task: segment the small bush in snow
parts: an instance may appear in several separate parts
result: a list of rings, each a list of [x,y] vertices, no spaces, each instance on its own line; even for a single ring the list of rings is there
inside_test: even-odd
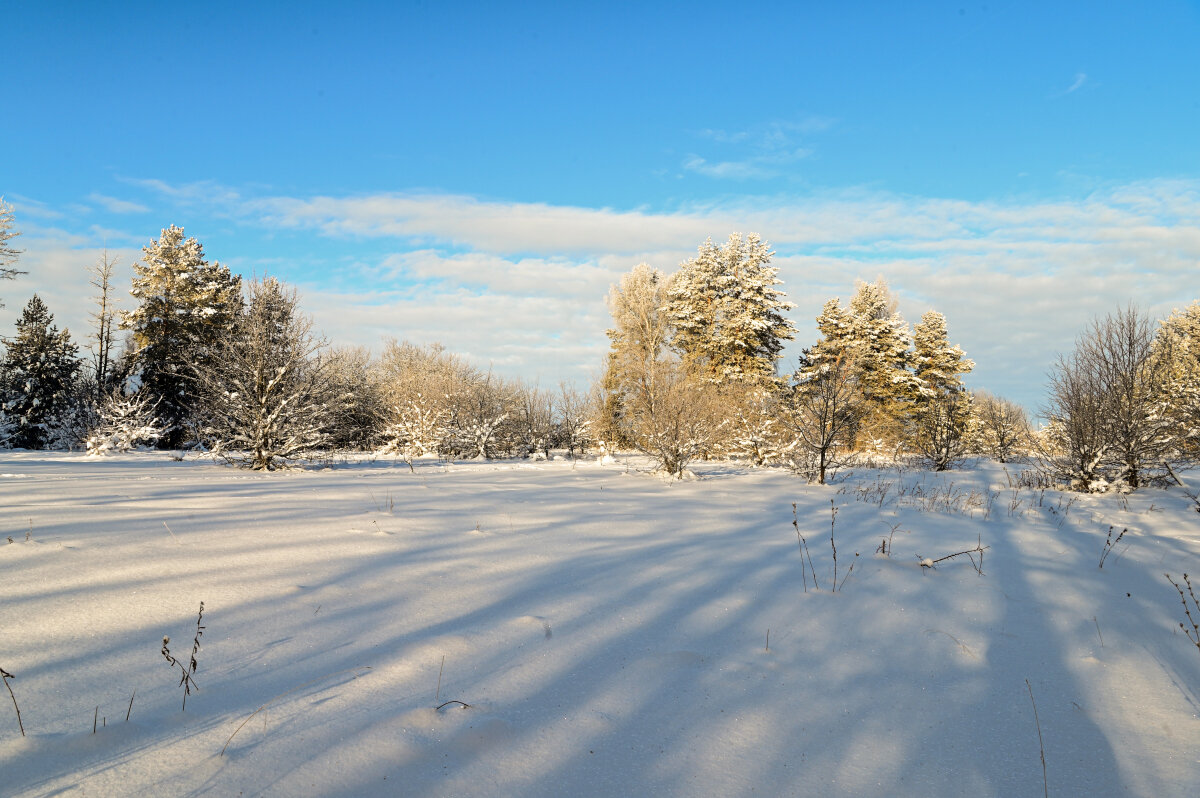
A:
[[[119,394],[113,394],[107,398],[99,411],[99,424],[87,437],[86,442],[88,454],[100,455],[112,452],[126,452],[144,446],[152,445],[164,435],[166,429],[155,414],[156,406],[144,395],[123,396]]]

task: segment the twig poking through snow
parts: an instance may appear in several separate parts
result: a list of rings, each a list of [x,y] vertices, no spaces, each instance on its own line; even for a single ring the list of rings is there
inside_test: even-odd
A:
[[[0,674],[11,697],[16,711],[18,722],[22,737],[26,736],[23,725],[19,708],[9,682],[10,679],[15,679],[14,675],[0,668]]]
[[[1028,679],[1025,679],[1033,708],[1039,739],[1039,745],[1041,761],[1043,769],[1044,793],[1045,798],[1048,798],[1048,784],[1043,739],[1037,712],[1036,702],[1033,695],[1031,686]]]
[[[927,558],[923,558],[917,555],[921,568],[934,568],[937,563],[957,557],[966,555],[969,558],[974,568],[980,576],[984,575],[982,570],[984,553],[989,547],[983,547],[977,538],[977,545],[975,548],[958,552],[935,559]],[[979,554],[979,561],[976,563],[974,556],[975,552]]]

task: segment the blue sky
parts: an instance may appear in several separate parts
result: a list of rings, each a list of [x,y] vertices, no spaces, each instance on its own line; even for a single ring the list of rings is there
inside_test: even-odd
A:
[[[442,342],[483,366],[547,383],[590,380],[606,347],[604,294],[619,275],[643,260],[669,272],[704,240],[753,230],[771,242],[801,333],[789,357],[816,337],[812,320],[828,296],[850,297],[856,279],[887,278],[910,324],[931,307],[946,314],[951,334],[979,364],[970,383],[1038,408],[1049,365],[1089,319],[1132,300],[1158,316],[1193,301],[1200,250],[1200,11],[1195,3],[951,3],[625,4],[345,3],[334,12],[327,3],[64,3],[15,1],[6,5],[6,70],[0,192],[15,209],[26,276],[0,285],[0,328],[5,330],[33,291],[81,338],[91,295],[85,271],[105,244],[128,269],[144,244],[173,222],[201,240],[209,256],[247,275],[272,274],[299,286],[306,307],[332,342],[377,347],[385,336]]]

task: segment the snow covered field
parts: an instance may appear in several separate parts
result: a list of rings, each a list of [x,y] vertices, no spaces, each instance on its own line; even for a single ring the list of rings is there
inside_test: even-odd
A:
[[[21,738],[9,694],[0,692],[0,793],[9,796],[55,795],[904,796],[1034,796],[1044,792],[1039,740],[1027,680],[1036,699],[1051,796],[1193,796],[1200,782],[1200,652],[1179,630],[1183,607],[1162,573],[1200,575],[1200,517],[1180,490],[1095,497],[1010,489],[1003,468],[987,461],[957,472],[863,471],[832,487],[810,486],[785,473],[714,463],[697,465],[700,480],[671,484],[622,463],[418,463],[415,471],[383,461],[265,475],[150,453],[101,459],[40,452],[2,452],[0,464],[0,666],[9,672],[28,736]],[[194,692],[182,713],[179,675],[159,653],[163,635],[186,663],[201,600],[205,608]],[[963,556],[924,570],[918,562],[970,548],[987,545],[982,577]],[[805,593],[792,502],[815,565]],[[841,590],[831,592],[830,501],[837,507],[835,533]],[[1109,526],[1129,530],[1099,569]],[[892,532],[893,555],[873,553]]]

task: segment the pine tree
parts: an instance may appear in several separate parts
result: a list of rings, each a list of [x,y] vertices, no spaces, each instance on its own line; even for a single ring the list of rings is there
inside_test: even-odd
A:
[[[250,283],[250,304],[236,319],[228,338],[207,362],[194,368],[204,439],[233,462],[243,462],[257,470],[273,470],[283,462],[322,447],[328,441],[328,428],[347,403],[331,373],[331,361],[319,354],[325,343],[312,334],[310,321],[299,314],[295,292],[270,278]]]
[[[80,367],[77,347],[71,340],[68,330],[59,331],[52,325],[53,317],[42,300],[35,294],[29,301],[16,325],[17,336],[5,342],[7,353],[0,369],[0,388],[6,417],[14,427],[7,443],[13,447],[40,448],[45,444],[50,423],[67,410]]]
[[[755,233],[745,238],[734,232],[725,244],[716,247],[709,238],[699,249],[698,256],[684,263],[671,282],[666,311],[675,329],[673,345],[679,353],[688,372],[712,383],[744,382],[757,383],[774,380],[784,341],[794,338],[795,326],[783,314],[793,306],[778,288],[777,269],[769,265],[772,253]]]
[[[920,382],[920,388],[923,395],[928,391],[943,392],[964,390],[961,376],[973,371],[974,361],[966,358],[961,347],[949,343],[945,317],[940,312],[930,311],[922,315],[922,319],[913,332],[913,363],[915,376]]]
[[[873,283],[860,283],[850,306],[851,328],[850,337],[856,346],[855,359],[860,384],[867,400],[893,418],[902,418],[907,405],[915,399],[919,383],[908,369],[911,362],[909,327],[896,310],[888,288],[882,279]]]
[[[123,327],[132,331],[142,389],[157,403],[159,416],[169,428],[162,445],[177,447],[185,438],[184,426],[190,418],[194,403],[191,375],[194,368],[203,369],[212,361],[215,351],[228,335],[241,306],[240,279],[219,263],[206,261],[202,248],[195,238],[184,239],[184,230],[173,225],[162,231],[161,237],[144,248],[142,260],[134,266],[135,275],[131,294],[140,304],[134,311],[123,313]]]
[[[973,416],[971,397],[964,387],[961,376],[973,370],[974,362],[966,358],[961,347],[950,345],[944,315],[935,311],[925,313],[913,333],[913,363],[919,391],[911,418],[911,436],[915,445],[932,463],[936,471],[945,470],[966,453]]]

